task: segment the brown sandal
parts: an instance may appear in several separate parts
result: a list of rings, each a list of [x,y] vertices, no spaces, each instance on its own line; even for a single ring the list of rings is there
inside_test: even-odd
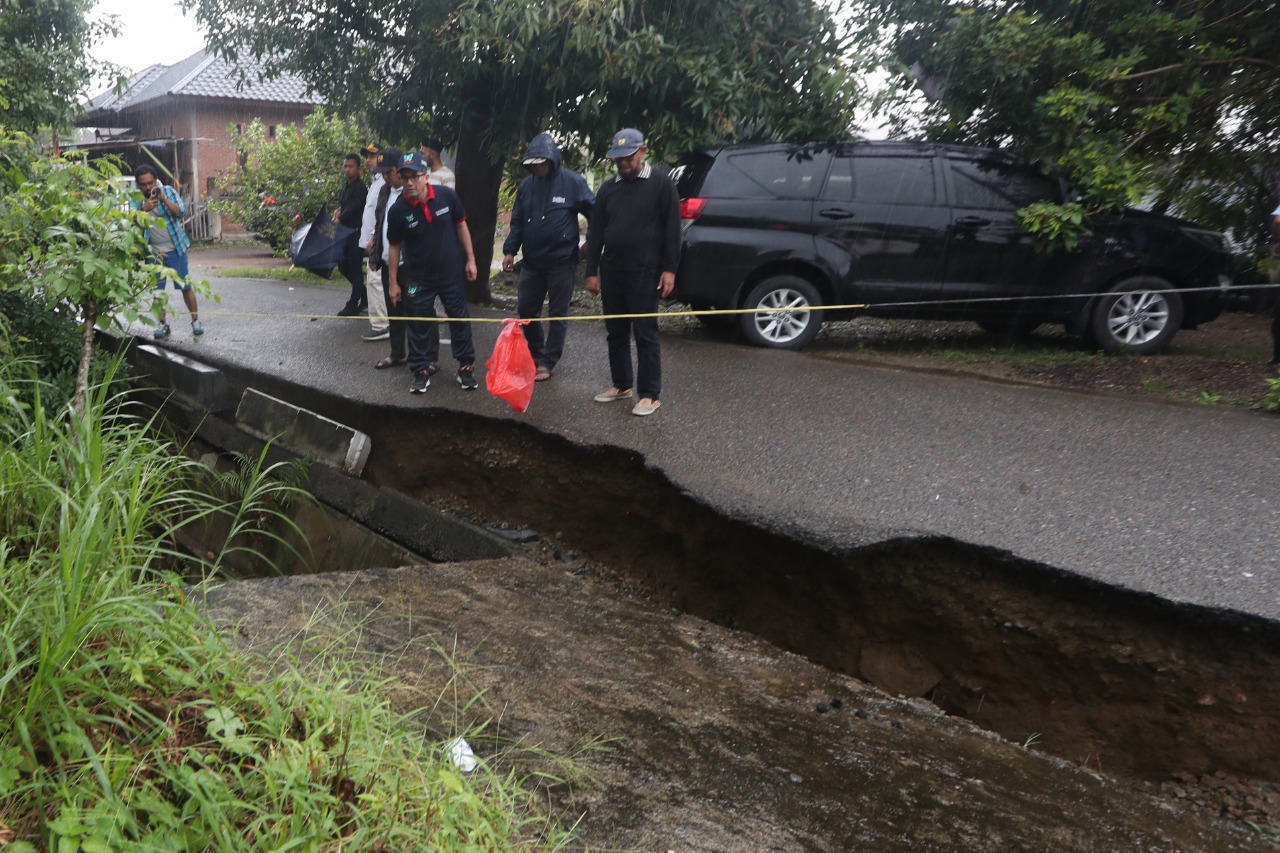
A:
[[[550,380],[552,377],[552,371],[548,368],[539,366],[537,369],[535,375],[535,381],[540,382]]]
[[[389,356],[375,363],[374,367],[378,370],[382,370],[395,367],[399,367],[407,365],[407,358],[403,358],[397,359]]]

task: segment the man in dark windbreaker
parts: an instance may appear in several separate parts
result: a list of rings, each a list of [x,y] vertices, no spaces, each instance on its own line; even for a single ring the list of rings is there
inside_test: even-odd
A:
[[[512,272],[516,252],[523,248],[523,262],[518,286],[517,311],[521,319],[535,319],[540,317],[544,300],[548,302],[548,330],[545,341],[541,322],[530,322],[522,327],[536,367],[536,380],[549,380],[563,352],[568,322],[555,319],[568,316],[579,253],[579,214],[589,216],[595,201],[593,193],[579,174],[562,166],[561,152],[549,132],[533,138],[521,162],[530,173],[518,187],[511,218],[510,232],[503,245],[503,271]]]

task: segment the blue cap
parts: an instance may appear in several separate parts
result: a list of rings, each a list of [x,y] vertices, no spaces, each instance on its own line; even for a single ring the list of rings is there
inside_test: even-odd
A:
[[[606,154],[606,158],[628,157],[645,145],[644,135],[639,130],[632,128],[624,128],[612,137],[612,146]]]
[[[427,172],[429,169],[422,157],[420,153],[416,152],[402,154],[397,170],[411,170],[420,173]]]

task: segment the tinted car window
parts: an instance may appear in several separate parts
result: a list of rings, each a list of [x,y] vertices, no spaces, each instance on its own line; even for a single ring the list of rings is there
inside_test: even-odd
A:
[[[931,156],[859,156],[854,158],[856,173],[856,183],[855,196],[858,201],[891,204],[933,204],[936,200],[933,160]]]
[[[1003,162],[996,160],[977,160],[950,156],[947,161],[951,170],[956,205],[960,207],[1008,210],[1017,210],[1037,201],[1058,201],[1060,195],[1057,183],[1029,165]]]
[[[932,155],[911,155],[896,153],[884,156],[849,155],[841,153],[836,156],[821,196],[823,200],[841,202],[855,201],[882,204],[934,204],[937,199]]]
[[[853,161],[852,157],[837,155],[832,165],[826,184],[820,197],[824,200],[847,202],[853,200],[854,194]]]
[[[758,187],[765,190],[767,194],[778,198],[799,199],[811,199],[815,197],[830,161],[830,153],[802,149],[794,152],[769,151],[735,154],[728,157],[731,165]]]
[[[715,162],[715,157],[705,152],[691,152],[671,173],[671,177],[675,183],[680,197],[685,198],[696,196],[701,192],[703,183]]]

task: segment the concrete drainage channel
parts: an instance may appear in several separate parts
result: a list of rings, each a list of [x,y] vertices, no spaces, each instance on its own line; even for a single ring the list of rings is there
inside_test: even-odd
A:
[[[398,541],[402,548],[438,561],[477,559],[508,553],[511,544],[429,507],[462,503],[475,516],[554,533],[558,541],[621,573],[662,603],[764,639],[895,694],[925,697],[941,708],[1019,742],[1035,731],[1039,748],[1072,762],[1140,779],[1163,781],[1174,775],[1225,772],[1271,784],[1280,783],[1274,757],[1280,750],[1280,688],[1273,676],[1280,664],[1280,628],[1272,622],[1241,614],[1176,604],[1077,577],[995,551],[941,538],[903,538],[853,552],[833,553],[725,516],[686,495],[632,452],[580,446],[520,425],[448,411],[354,410],[350,402],[260,376],[233,378],[278,398],[304,400],[310,409],[367,435],[369,448],[361,480],[322,465],[313,466],[313,481],[320,499]],[[147,347],[135,347],[135,363],[155,381],[182,388],[198,411],[178,416],[214,447],[248,450],[258,438],[198,408],[227,412],[234,395],[224,380],[181,378],[173,361]],[[423,433],[432,437],[429,453],[420,447]]]

